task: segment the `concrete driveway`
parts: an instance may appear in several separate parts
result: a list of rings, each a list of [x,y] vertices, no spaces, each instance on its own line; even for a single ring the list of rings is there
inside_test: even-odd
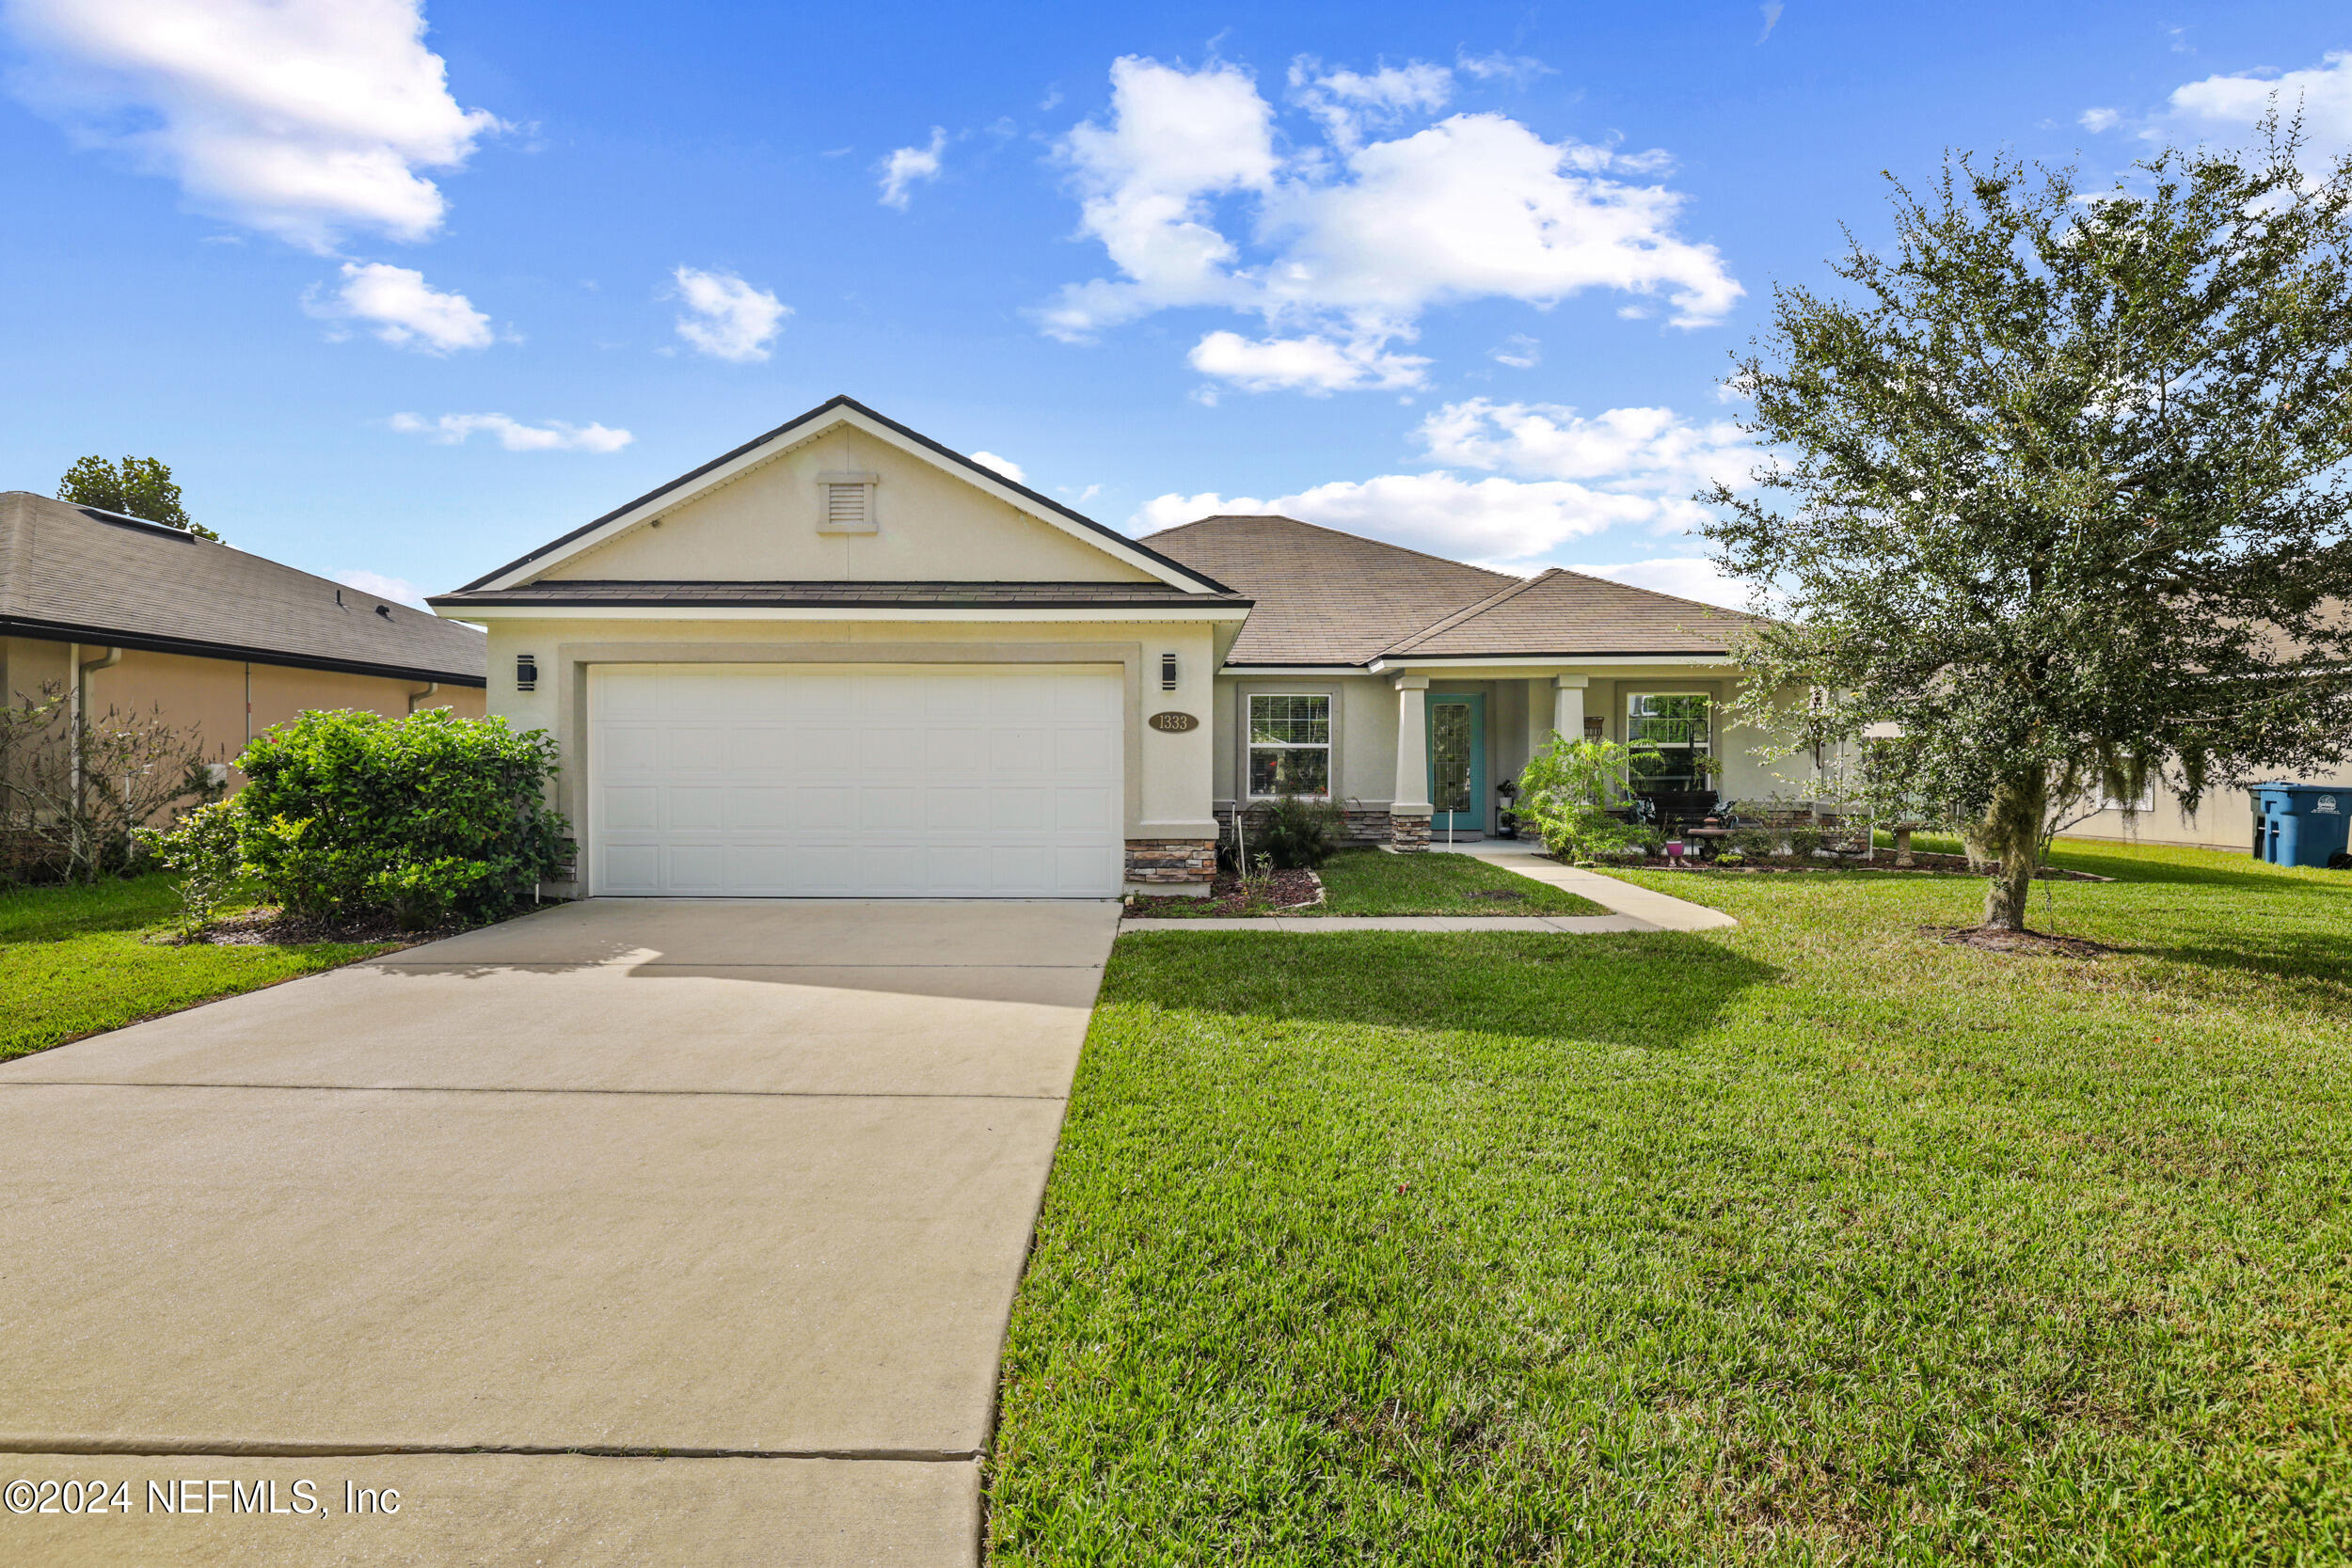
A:
[[[129,1481],[129,1513],[0,1513],[0,1560],[86,1562],[970,1563],[1001,1338],[1118,911],[1115,904],[601,900],[559,909],[0,1065],[0,1480]],[[390,1487],[400,1512],[366,1512],[360,1490]]]

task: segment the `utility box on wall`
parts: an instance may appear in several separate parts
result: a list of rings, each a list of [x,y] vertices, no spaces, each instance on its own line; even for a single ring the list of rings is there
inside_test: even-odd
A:
[[[2347,853],[2347,826],[2352,824],[2352,788],[2272,783],[2254,786],[2254,856],[2273,864],[2327,867]]]

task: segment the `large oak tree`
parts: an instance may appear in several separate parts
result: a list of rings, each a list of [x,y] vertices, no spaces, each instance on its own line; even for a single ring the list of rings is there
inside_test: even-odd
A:
[[[1786,732],[1866,746],[1871,792],[1956,823],[1991,876],[1984,923],[2022,928],[2032,879],[2055,831],[2107,796],[2129,800],[2158,775],[2192,808],[2215,789],[2352,754],[2352,157],[2317,175],[2297,169],[2300,133],[2272,123],[2252,153],[2166,150],[2111,189],[2088,190],[2074,171],[1956,156],[1924,195],[1894,182],[1892,243],[1876,249],[1856,242],[1834,269],[1846,290],[1777,289],[1772,327],[1737,366],[1732,387],[1754,401],[1753,430],[1775,453],[1747,492],[1712,490],[1717,564],[1770,594],[1781,618],[1745,646],[1745,716]]]

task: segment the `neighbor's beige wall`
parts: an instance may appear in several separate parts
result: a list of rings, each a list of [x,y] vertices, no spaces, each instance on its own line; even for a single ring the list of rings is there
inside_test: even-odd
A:
[[[663,515],[658,528],[645,524],[545,572],[547,579],[857,581],[1149,581],[1152,576],[1025,514],[928,462],[844,425]],[[871,534],[819,534],[819,473],[861,470],[881,476],[872,497],[879,529]]]
[[[1142,722],[1149,715],[1170,709],[1209,717],[1214,679],[1213,626],[1209,623],[774,621],[746,620],[538,619],[490,623],[488,710],[525,729],[546,729],[559,739],[563,761],[554,794],[557,807],[580,824],[586,770],[587,670],[596,665],[636,662],[793,662],[828,664],[1055,663],[1116,664],[1123,670],[1127,687],[1127,837],[1206,837],[1215,834],[1209,785],[1214,725],[1177,735],[1152,730]],[[519,692],[514,684],[517,654],[533,654],[539,673],[536,691]],[[1160,689],[1161,655],[1177,654],[1179,685],[1173,692]]]
[[[2153,810],[2136,814],[2106,810],[2066,831],[2066,836],[2211,847],[2228,850],[2251,850],[2253,815],[2250,792],[2244,785],[2210,790],[2193,816],[2185,811],[2176,796],[2159,786],[2153,792]],[[2281,775],[2287,782],[2352,789],[2352,768],[2309,774]]]
[[[110,709],[141,716],[158,710],[174,728],[197,731],[207,757],[226,762],[238,754],[248,738],[308,709],[358,708],[398,717],[410,711],[409,695],[423,689],[424,682],[126,649],[118,664],[88,672],[87,692],[93,720]],[[5,642],[5,683],[12,702],[40,692],[45,685],[69,679],[69,643],[9,638]],[[418,700],[417,707],[449,707],[463,717],[479,718],[485,711],[484,689],[443,683],[438,691]],[[104,644],[82,644],[79,656],[86,662],[104,656]],[[248,672],[251,696],[250,719],[246,712]]]

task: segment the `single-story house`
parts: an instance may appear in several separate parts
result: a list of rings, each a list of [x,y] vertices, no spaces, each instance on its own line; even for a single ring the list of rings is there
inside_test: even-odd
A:
[[[27,492],[0,492],[0,690],[11,704],[62,690],[94,723],[110,710],[144,716],[159,709],[167,723],[199,736],[206,752],[226,763],[255,735],[307,709],[360,708],[395,715],[440,705],[475,718],[484,712],[485,640],[478,631],[179,530]]]
[[[1206,887],[1223,822],[1284,789],[1338,801],[1358,835],[1411,847],[1492,829],[1502,784],[1553,731],[1661,742],[1665,765],[1696,779],[1720,767],[1724,792],[1767,794],[1773,784],[1724,731],[1735,613],[1568,572],[1521,578],[1278,517],[1213,517],[1138,541],[1104,526],[845,397],[838,397],[432,602],[438,612],[489,631],[489,711],[557,736],[563,760],[555,794],[581,846],[572,893],[590,895],[1097,897]]]

